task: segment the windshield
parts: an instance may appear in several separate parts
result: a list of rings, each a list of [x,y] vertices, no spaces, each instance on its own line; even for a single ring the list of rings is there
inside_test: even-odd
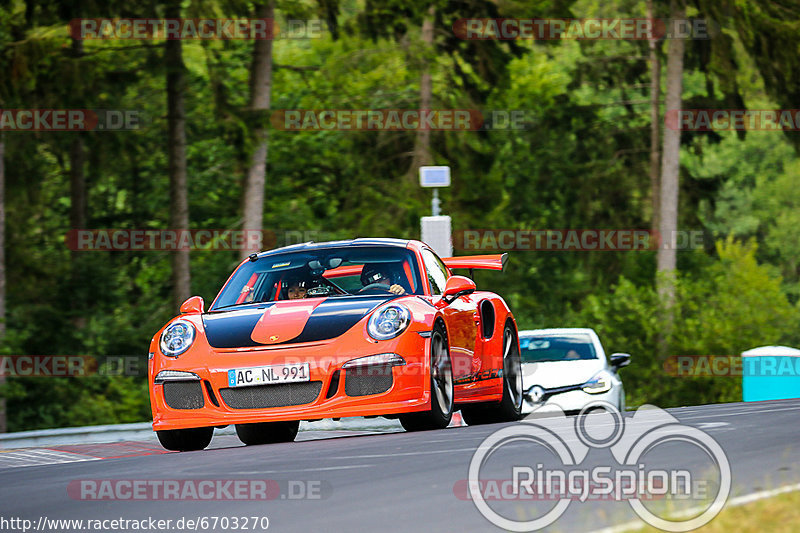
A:
[[[301,298],[360,295],[424,294],[415,255],[409,249],[386,246],[369,246],[357,247],[349,246],[290,252],[267,256],[242,265],[221,292],[210,311],[234,306]],[[399,285],[404,290],[400,291],[394,285]]]
[[[565,334],[563,335],[549,335],[521,337],[520,342],[522,362],[541,362],[598,359],[591,338],[588,334]]]

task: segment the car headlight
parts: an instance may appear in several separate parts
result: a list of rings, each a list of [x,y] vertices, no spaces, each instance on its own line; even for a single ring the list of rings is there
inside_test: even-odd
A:
[[[165,356],[176,357],[185,352],[194,342],[196,330],[192,323],[184,320],[176,320],[163,331],[160,342],[160,349]]]
[[[598,394],[607,392],[611,389],[612,383],[612,379],[610,375],[607,371],[601,371],[583,385],[582,389],[584,392],[592,394]]]
[[[371,337],[377,340],[387,340],[396,337],[406,329],[410,322],[410,311],[405,306],[398,304],[390,304],[380,308],[373,313],[368,322],[368,332]]]

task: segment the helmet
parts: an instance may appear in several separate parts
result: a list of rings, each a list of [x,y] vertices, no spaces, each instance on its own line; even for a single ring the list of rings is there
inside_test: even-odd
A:
[[[310,284],[305,276],[298,272],[293,272],[283,278],[282,284],[283,288],[288,288],[294,285],[297,285],[302,288],[308,288]]]
[[[361,282],[363,286],[367,286],[376,283],[382,282],[383,280],[387,280],[391,283],[396,283],[396,276],[394,270],[393,265],[386,263],[378,263],[376,264],[365,264],[362,269],[361,276]]]

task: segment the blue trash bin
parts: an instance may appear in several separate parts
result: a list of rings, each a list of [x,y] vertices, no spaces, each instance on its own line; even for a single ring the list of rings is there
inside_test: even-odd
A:
[[[742,353],[742,379],[743,401],[747,402],[754,401],[789,399],[800,398],[800,350],[783,346],[767,346],[752,349]]]

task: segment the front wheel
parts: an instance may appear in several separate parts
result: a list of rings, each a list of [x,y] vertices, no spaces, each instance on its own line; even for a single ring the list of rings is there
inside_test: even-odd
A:
[[[430,364],[431,384],[431,407],[430,411],[419,413],[412,413],[399,416],[401,424],[407,431],[442,429],[448,426],[452,418],[454,402],[454,385],[452,367],[450,358],[446,331],[442,324],[436,324],[431,337],[431,360]]]
[[[242,443],[246,445],[255,445],[294,441],[299,429],[299,421],[290,421],[288,422],[273,422],[242,424],[235,425],[237,435]]]
[[[213,435],[213,427],[202,427],[196,428],[169,430],[160,430],[156,431],[158,439],[161,444],[165,449],[173,451],[192,451],[201,450],[207,447],[211,440]]]
[[[521,362],[515,327],[508,323],[504,329],[503,344],[503,393],[502,400],[498,403],[462,407],[461,411],[464,421],[469,425],[473,425],[500,422],[516,421],[520,419],[523,399]]]

